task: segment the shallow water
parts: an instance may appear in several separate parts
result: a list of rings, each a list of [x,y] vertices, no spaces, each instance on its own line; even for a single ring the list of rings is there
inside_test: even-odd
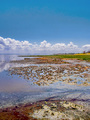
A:
[[[23,103],[34,102],[40,100],[42,100],[50,98],[50,97],[56,99],[65,99],[63,100],[69,99],[73,99],[84,100],[82,101],[86,102],[84,103],[89,105],[90,99],[90,95],[89,90],[90,92],[90,87],[88,86],[82,86],[70,85],[65,83],[61,81],[53,83],[48,86],[39,86],[35,84],[34,85],[32,81],[22,78],[24,77],[20,77],[17,75],[10,75],[10,73],[8,71],[9,68],[12,67],[24,66],[28,66],[28,64],[24,64],[10,63],[10,61],[15,60],[21,60],[25,58],[21,57],[17,57],[17,55],[0,55],[0,108],[5,107],[6,107],[19,104],[19,103]]]

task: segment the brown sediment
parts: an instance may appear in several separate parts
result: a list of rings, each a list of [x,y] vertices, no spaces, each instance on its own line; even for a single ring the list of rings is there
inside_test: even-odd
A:
[[[48,120],[50,120],[49,116],[50,117],[52,117],[52,116],[57,118],[58,117],[63,117],[59,120],[63,120],[64,117],[59,115],[65,115],[65,114],[70,117],[71,117],[75,118],[71,120],[77,120],[77,117],[80,120],[80,118],[84,118],[82,119],[85,120],[86,117],[86,120],[89,120],[90,116],[89,111],[90,113],[90,111],[83,106],[81,105],[76,104],[76,103],[74,102],[78,100],[66,100],[68,101],[48,99],[46,100],[44,100],[33,103],[24,104],[12,107],[11,107],[0,109],[0,120],[44,120],[44,118],[48,118]],[[69,120],[66,116],[66,119],[64,119],[65,120]],[[41,113],[43,112],[43,117]],[[73,114],[74,116],[71,115]],[[57,120],[56,118],[55,120]],[[39,114],[36,114],[37,113]],[[39,118],[40,117],[42,118]]]
[[[40,58],[24,58],[24,60],[19,60],[11,61],[11,63],[16,63],[25,64],[23,63],[27,64],[25,63],[34,64],[58,64],[69,63],[62,60],[64,59],[58,58],[48,58],[42,57]]]
[[[71,85],[86,86],[90,86],[90,76],[89,72],[90,66],[79,64],[64,64],[60,65],[44,65],[34,66],[36,65],[32,66],[32,65],[25,67],[18,67],[10,68],[9,71],[11,75],[16,74],[14,75],[24,76],[24,78],[29,80],[31,79],[33,80],[33,84],[38,84],[36,85],[42,86],[51,84],[55,82],[61,81]],[[79,82],[81,84],[78,84],[78,80]],[[82,79],[83,77],[84,81]],[[66,69],[66,74],[65,72]]]
[[[33,102],[33,104],[23,105],[16,106],[14,107],[10,107],[2,109],[0,109],[0,120],[36,120],[36,119],[29,116],[30,113],[34,113],[33,112],[36,106]]]

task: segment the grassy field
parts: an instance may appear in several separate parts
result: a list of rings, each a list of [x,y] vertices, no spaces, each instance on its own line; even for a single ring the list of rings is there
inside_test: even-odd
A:
[[[68,58],[72,59],[85,60],[90,62],[90,54],[76,54],[70,55],[72,54],[67,54],[65,55],[25,55],[27,56],[23,55],[25,56],[19,56],[22,57],[43,57],[56,58]]]

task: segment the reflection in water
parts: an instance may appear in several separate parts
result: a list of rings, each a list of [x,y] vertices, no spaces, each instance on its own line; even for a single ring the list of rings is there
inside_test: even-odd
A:
[[[0,62],[9,62],[13,60],[22,60],[23,58],[24,57],[19,57],[16,55],[0,55]]]
[[[4,72],[2,71],[7,70],[10,68],[15,67],[22,67],[20,66],[24,67],[30,65],[28,64],[21,64],[13,63],[15,64],[11,63],[1,62],[0,65],[0,72]]]
[[[17,60],[23,60],[25,58],[23,57],[19,57],[16,55],[0,55],[0,72],[4,72],[2,71],[7,70],[11,67],[15,67],[24,66],[28,66],[28,64],[24,64],[23,66],[23,64],[11,63],[10,62],[10,61]]]
[[[12,68],[12,64],[9,63],[10,61],[18,59],[18,60],[22,58],[17,57],[17,55],[0,55],[0,72],[5,71],[3,70],[8,70],[11,66]]]

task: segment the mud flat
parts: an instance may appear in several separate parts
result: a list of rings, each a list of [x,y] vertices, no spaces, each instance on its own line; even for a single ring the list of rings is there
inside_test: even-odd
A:
[[[42,86],[51,84],[55,82],[61,81],[66,83],[68,84],[82,86],[90,86],[90,66],[85,64],[75,63],[77,64],[69,63],[67,65],[67,61],[66,63],[62,62],[64,63],[57,64],[53,63],[54,64],[36,64],[38,65],[34,64],[26,67],[14,67],[9,69],[10,74],[12,75],[14,74],[19,76],[20,77],[24,77],[26,79],[33,81],[33,84],[38,84],[36,85]],[[36,62],[36,57],[35,60]]]
[[[89,63],[85,64],[87,63],[84,64],[83,61],[77,60],[70,61],[63,59],[39,58],[26,58],[26,59],[18,61],[11,61],[11,63],[27,64],[28,63],[29,65],[25,67],[11,67],[8,71],[8,72],[11,76],[15,75],[19,77],[23,78],[28,81],[32,81],[33,85],[36,85],[40,87],[49,86],[59,82],[64,83],[67,85],[71,85],[71,89],[72,87],[74,90],[73,86],[77,86],[80,87],[84,92],[83,88],[86,88],[90,86],[90,67]],[[26,104],[20,104],[13,106],[0,109],[0,120],[90,120],[90,99],[88,95],[87,94],[85,99],[85,97],[82,97],[86,95],[82,94],[84,95],[79,94],[79,91],[76,92],[76,100],[73,96],[75,96],[74,92],[70,94],[71,91],[69,91],[67,95],[69,97],[62,99],[58,97],[48,97],[47,99],[35,102],[31,102]]]

